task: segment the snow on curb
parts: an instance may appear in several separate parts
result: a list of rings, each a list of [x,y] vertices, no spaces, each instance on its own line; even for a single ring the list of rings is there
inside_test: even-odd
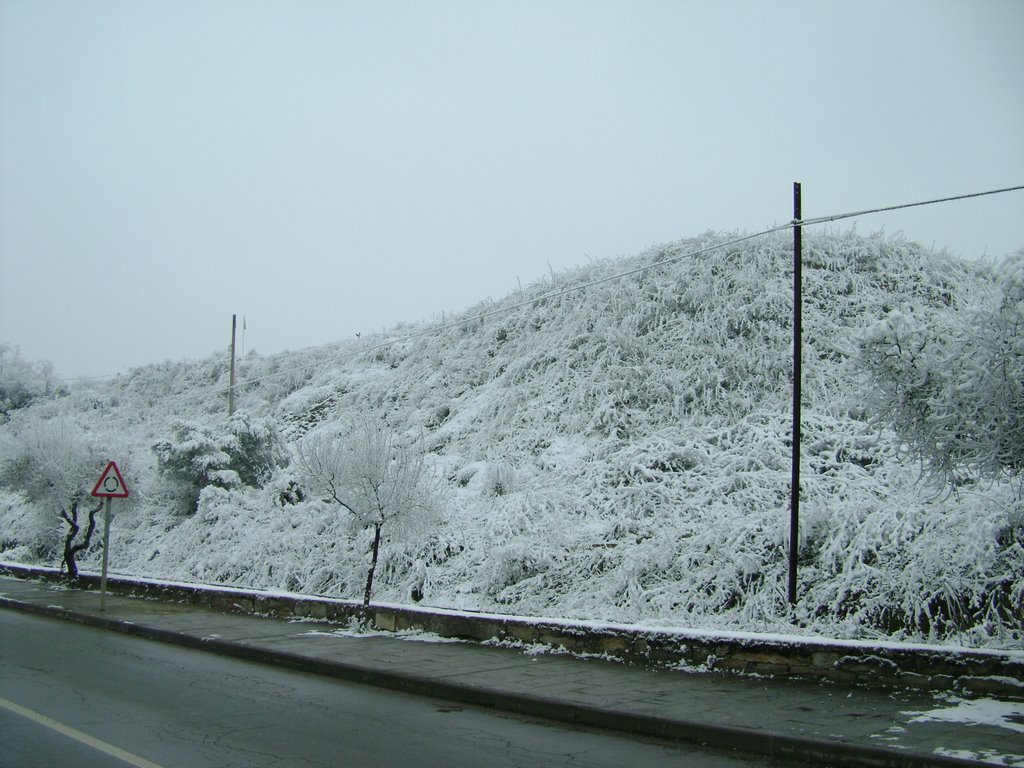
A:
[[[501,644],[629,663],[654,668],[810,678],[857,685],[953,691],[965,697],[987,696],[1024,701],[1024,652],[807,637],[795,635],[677,629],[579,621],[542,617],[523,617],[377,603],[365,609],[358,602],[277,591],[245,589],[113,575],[108,578],[108,589],[118,593],[153,598],[178,600],[223,611],[348,623],[355,618],[380,631],[392,633],[424,632],[442,638]],[[61,576],[55,569],[0,562],[0,572],[22,577],[52,579]],[[84,586],[97,587],[98,575],[83,571],[81,580]]]

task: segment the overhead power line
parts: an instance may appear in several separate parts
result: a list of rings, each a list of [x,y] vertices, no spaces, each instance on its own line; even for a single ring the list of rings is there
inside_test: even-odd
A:
[[[799,223],[805,226],[831,222],[849,218],[871,214],[931,205],[940,203],[956,201],[1016,191],[1024,190],[1024,185],[1017,186],[960,195],[930,200],[896,205],[808,219],[803,219]],[[797,225],[794,221],[790,226]]]
[[[654,262],[578,285],[550,292],[537,297],[500,307],[447,323],[433,326],[417,332],[304,365],[235,383],[238,388],[329,364],[343,361],[417,339],[571,294],[588,290],[594,287],[744,242],[802,226],[812,226],[872,214],[937,204],[1024,190],[1024,184],[998,189],[830,215],[807,219],[795,220],[751,234],[741,236]],[[216,386],[198,393],[168,398],[173,402],[184,402],[228,392],[230,386]]]

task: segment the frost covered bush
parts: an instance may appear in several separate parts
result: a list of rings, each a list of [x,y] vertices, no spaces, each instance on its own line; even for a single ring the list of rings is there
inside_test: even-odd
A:
[[[429,527],[442,504],[435,475],[427,463],[422,442],[408,443],[379,420],[367,417],[356,421],[339,434],[321,432],[309,436],[296,445],[294,466],[303,486],[311,493],[342,508],[362,529],[374,531],[362,604],[369,606],[385,526],[389,534]]]
[[[78,577],[78,556],[90,547],[102,502],[90,497],[90,491],[102,472],[108,451],[77,425],[66,419],[43,422],[24,418],[18,422],[17,429],[0,444],[0,484],[23,495],[28,503],[26,513],[33,518],[28,527],[41,546],[40,555],[49,556],[55,549],[45,545],[47,534],[62,523],[64,527],[61,567],[66,568],[69,579]]]
[[[515,487],[515,473],[513,467],[501,462],[489,462],[486,467],[483,483],[487,493],[496,496],[503,496],[513,491]]]
[[[888,541],[879,541],[870,548],[883,564],[901,563],[888,581],[880,581],[875,589],[853,596],[854,611],[868,611],[867,621],[890,630],[910,630],[934,636],[968,630],[988,637],[1015,625],[1019,635],[1024,597],[1024,377],[1024,249],[996,268],[992,280],[957,300],[952,291],[947,302],[952,311],[926,307],[924,311],[893,310],[858,336],[857,364],[867,379],[868,405],[877,421],[891,426],[905,446],[933,478],[946,485],[954,499],[973,488],[979,479],[1008,482],[1013,497],[996,506],[979,497],[970,507],[953,506],[942,514],[922,516],[905,535],[906,516],[890,522],[889,538],[895,531],[902,546],[894,549]],[[903,591],[892,595],[892,585],[899,585]]]
[[[920,467],[900,449],[906,439],[875,415],[861,385],[859,333],[901,313],[907,325],[893,324],[906,355],[892,358],[889,331],[879,362],[929,382],[906,399],[912,415],[921,403],[949,402],[957,388],[932,387],[944,375],[961,372],[958,386],[984,384],[989,396],[970,401],[971,417],[992,434],[1012,435],[1015,373],[980,360],[998,360],[986,347],[999,343],[1016,356],[1019,342],[1012,263],[998,273],[892,237],[804,234],[803,440],[798,606],[787,604],[791,374],[791,241],[780,235],[727,246],[728,237],[711,234],[564,273],[468,311],[433,334],[395,330],[400,341],[388,346],[384,335],[270,358],[248,355],[242,365],[239,400],[251,414],[269,417],[293,445],[350,434],[347,413],[379,413],[403,444],[422,437],[422,460],[442,481],[447,513],[411,536],[383,527],[373,598],[449,608],[662,625],[933,641],[1023,649],[1024,548],[1019,517],[1020,478],[1009,452],[1022,441],[1005,439],[988,452],[1004,466],[982,484],[981,437],[943,420],[931,426],[935,445],[968,436],[946,492],[920,482]],[[113,541],[119,567],[145,575],[293,590],[357,599],[364,596],[376,531],[371,518],[349,513],[291,465],[258,490],[234,481],[220,425],[223,396],[223,359],[155,366],[24,410],[54,418],[71,408],[79,421],[120,424],[147,452],[181,395],[216,394],[197,402],[192,432],[166,441],[194,444],[187,475],[203,486],[196,513],[182,521],[157,494]],[[4,528],[5,546],[24,552],[17,529]],[[0,502],[0,522],[20,503],[10,495]],[[973,360],[956,360],[954,345],[962,343]]]
[[[812,621],[827,617],[855,635],[867,631],[890,637],[957,638],[1011,646],[1022,642],[1020,618],[1024,613],[1024,586],[1019,575],[1024,571],[1024,550],[1019,541],[1009,545],[1001,535],[1006,518],[1005,500],[977,497],[968,505],[953,497],[933,497],[922,504],[908,494],[894,504],[881,504],[866,497],[863,511],[829,515],[830,528],[804,575],[808,589],[805,609],[814,613]]]
[[[6,344],[0,344],[0,423],[9,419],[11,412],[28,407],[35,399],[50,396],[61,389],[52,365],[45,361],[33,362],[25,359],[18,350]]]
[[[991,290],[953,316],[895,310],[867,330],[858,340],[858,362],[868,379],[869,403],[879,420],[890,423],[911,450],[939,480],[955,485],[974,473],[989,477],[1020,476],[1024,470],[1024,249],[1005,261],[997,271]]]
[[[273,422],[266,419],[255,419],[240,411],[221,423],[177,420],[171,424],[172,438],[155,443],[153,450],[157,457],[159,471],[171,481],[184,498],[185,509],[189,512],[196,510],[202,489],[209,486],[226,489],[242,486],[258,487],[269,480],[274,470],[284,464],[284,448]]]

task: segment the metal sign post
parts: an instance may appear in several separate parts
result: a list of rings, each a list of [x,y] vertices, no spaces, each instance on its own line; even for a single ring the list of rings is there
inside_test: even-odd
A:
[[[100,610],[105,611],[108,562],[110,522],[111,498],[107,496],[104,500],[104,526],[101,579],[101,591]]]
[[[104,529],[102,562],[100,611],[105,611],[108,562],[111,503],[111,498],[128,498],[129,492],[123,478],[115,462],[110,461],[91,492],[91,496],[104,499]]]

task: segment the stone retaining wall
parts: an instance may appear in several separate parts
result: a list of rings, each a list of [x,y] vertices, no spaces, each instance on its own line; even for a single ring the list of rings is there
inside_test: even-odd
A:
[[[953,691],[965,696],[989,695],[1024,701],[1024,652],[973,651],[948,648],[821,640],[812,638],[717,634],[712,632],[665,631],[523,618],[398,606],[363,606],[356,602],[327,598],[284,595],[210,586],[171,584],[140,579],[108,578],[110,593],[184,602],[221,611],[344,622],[359,618],[384,631],[421,630],[452,638],[549,646],[552,650],[603,657],[652,668],[670,668],[825,680],[863,686]],[[0,572],[25,578],[60,579],[58,571],[0,563]],[[99,589],[99,576],[84,573],[79,583],[86,588]]]

